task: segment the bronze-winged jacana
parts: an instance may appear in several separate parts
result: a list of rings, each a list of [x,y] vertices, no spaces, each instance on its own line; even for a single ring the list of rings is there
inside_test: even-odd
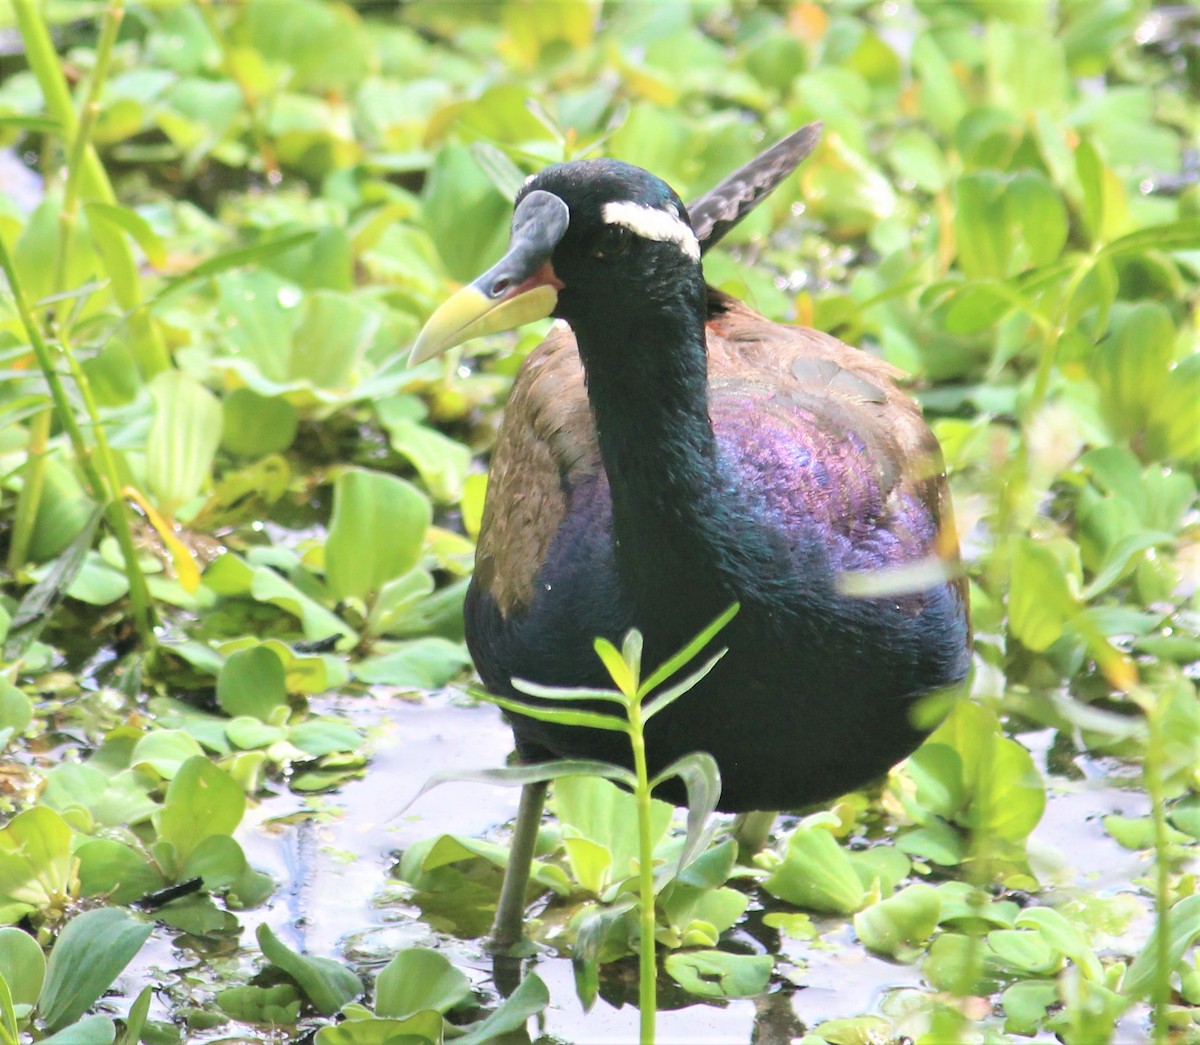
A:
[[[470,338],[550,315],[563,320],[525,361],[515,381],[495,446],[474,575],[465,606],[467,641],[482,681],[493,693],[528,702],[510,683],[514,677],[553,686],[596,687],[611,685],[592,645],[598,635],[618,643],[631,627],[642,631],[647,673],[735,601],[742,608],[716,641],[729,651],[697,687],[647,724],[650,773],[697,749],[711,753],[722,774],[721,811],[788,809],[836,796],[888,771],[923,739],[910,716],[919,697],[963,680],[970,660],[966,583],[954,575],[957,547],[939,446],[891,365],[818,331],[774,323],[705,283],[700,256],[812,149],[820,129],[813,125],[774,146],[688,210],[664,181],[628,163],[600,159],[556,164],[528,179],[516,198],[509,249],[498,263],[438,308],[418,337],[412,360],[421,361]],[[508,716],[523,762],[576,757],[630,764],[625,735]],[[528,863],[546,789],[527,785],[493,935],[499,949],[519,939]],[[847,578],[924,577],[915,584],[847,584]]]

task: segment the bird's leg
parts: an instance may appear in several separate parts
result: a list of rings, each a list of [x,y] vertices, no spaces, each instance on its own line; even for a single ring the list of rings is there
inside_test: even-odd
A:
[[[747,862],[758,852],[766,846],[770,832],[777,815],[775,811],[755,811],[739,814],[734,821],[733,832],[739,848],[738,856],[741,861]]]
[[[505,953],[519,943],[523,935],[525,895],[548,786],[545,781],[525,785],[522,789],[510,851],[494,921],[488,941],[488,949],[493,953]]]

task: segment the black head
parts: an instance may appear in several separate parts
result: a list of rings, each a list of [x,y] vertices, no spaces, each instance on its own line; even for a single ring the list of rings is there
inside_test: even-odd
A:
[[[699,280],[700,245],[690,225],[684,203],[665,182],[641,168],[620,161],[603,159],[556,164],[529,179],[516,200],[516,213],[531,193],[547,192],[564,201],[570,220],[550,259],[555,275],[563,284],[556,313],[570,319],[572,302],[582,297],[596,298],[611,306],[631,288],[641,297],[664,291],[681,280]]]
[[[412,353],[416,362],[472,337],[514,327],[550,314],[578,324],[656,308],[702,314],[704,298],[699,242],[691,227],[684,203],[665,182],[641,168],[619,161],[603,159],[558,163],[529,178],[516,198],[509,249],[497,264],[439,308],[422,332]]]

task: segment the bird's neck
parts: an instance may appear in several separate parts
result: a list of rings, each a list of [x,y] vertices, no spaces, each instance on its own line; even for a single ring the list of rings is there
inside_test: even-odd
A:
[[[643,605],[676,606],[688,599],[698,616],[720,611],[731,600],[721,581],[721,566],[728,553],[724,545],[738,538],[729,516],[728,492],[708,409],[704,290],[702,282],[698,291],[658,307],[642,301],[638,309],[615,309],[591,322],[573,323],[587,377],[588,393],[612,500],[615,555],[621,582]]]

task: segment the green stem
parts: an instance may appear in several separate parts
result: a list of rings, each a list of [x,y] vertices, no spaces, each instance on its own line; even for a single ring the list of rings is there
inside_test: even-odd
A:
[[[46,451],[51,429],[52,411],[47,408],[34,415],[29,422],[29,434],[23,471],[21,488],[17,500],[8,558],[8,567],[10,574],[15,574],[27,559],[44,487]]]
[[[210,33],[221,51],[223,71],[237,87],[242,95],[250,123],[250,129],[268,181],[272,184],[278,184],[283,177],[269,137],[261,122],[260,101],[257,90],[244,74],[241,65],[234,60],[233,53],[215,13],[213,0],[198,0],[199,10]]]
[[[86,164],[86,155],[91,146],[91,138],[100,110],[100,98],[111,61],[113,51],[124,14],[123,0],[112,0],[106,11],[96,51],[95,63],[82,109],[69,143],[67,163],[67,177],[59,219],[59,243],[54,286],[55,293],[60,294],[67,290],[67,276],[75,229],[77,224],[81,185]],[[60,320],[59,324],[60,336],[65,339],[67,333]]]
[[[640,1045],[653,1045],[655,1037],[657,994],[656,990],[657,972],[655,938],[655,900],[653,866],[653,842],[651,822],[651,791],[649,783],[643,725],[640,703],[634,700],[628,708],[629,729],[637,784],[635,797],[638,817],[639,849],[639,903],[641,944],[639,958]]]
[[[141,571],[124,502],[119,495],[120,483],[118,471],[85,376],[71,352],[63,352],[81,394],[95,433],[96,447],[105,475],[98,470],[56,368],[54,359],[25,297],[7,249],[0,239],[0,266],[7,280],[15,306],[47,383],[58,419],[68,437],[94,497],[103,505],[110,527],[118,542],[125,564],[135,627],[146,649],[153,650],[158,642],[154,633],[155,615],[145,578]]]
[[[1067,328],[1067,319],[1073,299],[1083,282],[1095,266],[1095,256],[1091,255],[1084,258],[1071,274],[1062,297],[1056,324],[1049,330],[1038,324],[1044,340],[1043,349],[1039,358],[1033,390],[1025,411],[1025,417],[1030,420],[1035,416],[1047,397],[1051,377],[1057,357],[1058,349]]]
[[[131,345],[143,374],[148,377],[170,367],[170,360],[159,330],[146,311],[135,256],[122,233],[98,224],[92,231],[92,238],[102,258],[111,281],[113,295],[120,307],[129,314]],[[69,143],[78,140],[80,122],[47,27],[34,0],[11,0],[24,45],[26,58],[42,92],[48,114],[59,123],[63,139]],[[86,142],[81,148],[78,175],[82,197],[112,204],[117,201],[106,173],[93,146]],[[119,6],[124,0],[113,0]]]
[[[1154,832],[1155,872],[1155,901],[1157,926],[1156,973],[1152,990],[1154,1037],[1155,1045],[1164,1045],[1169,1039],[1168,1007],[1171,993],[1170,940],[1170,875],[1168,830],[1162,774],[1163,737],[1162,732],[1163,699],[1146,691],[1142,705],[1145,711],[1148,727],[1147,748],[1143,766],[1143,776],[1147,793],[1151,801],[1151,813]]]

